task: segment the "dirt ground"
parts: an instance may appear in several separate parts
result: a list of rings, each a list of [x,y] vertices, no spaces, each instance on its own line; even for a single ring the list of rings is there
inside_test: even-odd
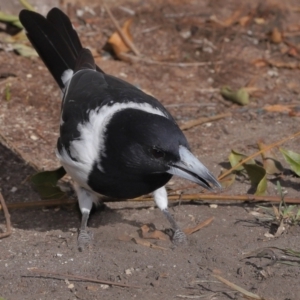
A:
[[[83,252],[77,251],[77,229],[80,223],[80,213],[77,205],[10,209],[13,231],[11,236],[0,240],[0,299],[128,299],[245,299],[242,294],[217,280],[216,274],[266,300],[300,300],[300,264],[283,264],[269,259],[273,254],[285,258],[278,249],[292,249],[300,252],[300,226],[290,226],[277,238],[272,237],[274,224],[256,220],[251,213],[257,209],[257,204],[247,202],[221,201],[222,195],[242,195],[253,192],[247,179],[240,176],[232,186],[221,193],[219,201],[178,201],[170,202],[170,210],[182,228],[191,227],[213,216],[213,223],[187,237],[189,245],[175,248],[169,240],[150,242],[165,249],[146,247],[124,237],[137,237],[140,226],[153,223],[158,230],[168,230],[169,224],[152,202],[108,202],[94,210],[88,223],[93,236],[92,246]],[[203,124],[184,131],[193,151],[217,177],[223,168],[228,168],[228,156],[232,148],[249,155],[257,151],[257,139],[263,139],[266,144],[271,144],[297,132],[299,127],[298,107],[300,98],[299,71],[300,35],[300,7],[298,1],[242,1],[234,0],[220,1],[192,0],[145,1],[139,0],[110,2],[111,10],[121,25],[129,18],[133,18],[131,29],[133,41],[144,57],[155,61],[176,63],[172,65],[140,62],[131,63],[115,59],[111,54],[103,49],[115,28],[99,1],[62,1],[61,7],[69,14],[84,46],[89,46],[95,55],[97,63],[106,72],[125,79],[161,100],[180,124],[202,117],[211,117],[223,113],[231,113],[229,117]],[[18,202],[42,201],[26,179],[36,172],[35,168],[48,170],[58,166],[54,151],[58,135],[60,91],[39,58],[28,58],[18,55],[1,42],[0,61],[0,137],[0,182],[1,192],[8,206]],[[299,179],[287,170],[289,166],[278,156],[286,169],[283,176],[269,177],[267,196],[277,196],[276,180],[279,180],[288,197],[299,198]],[[239,106],[223,99],[218,89],[224,84],[233,88],[248,87],[252,92],[249,106]],[[201,192],[200,188],[188,188],[190,183],[173,178],[168,187],[184,194]],[[126,284],[131,287],[119,287],[68,278],[69,274]],[[299,142],[295,139],[283,144],[285,148],[299,153]],[[259,251],[267,247],[270,255],[245,257],[246,253]],[[5,231],[5,217],[0,210],[0,233]],[[180,63],[212,62],[203,66],[194,65],[182,67]],[[266,111],[264,106],[279,104],[277,112]],[[9,35],[3,31],[0,35],[2,41]],[[7,84],[12,96],[7,100]],[[61,276],[45,274],[41,271],[57,273]]]

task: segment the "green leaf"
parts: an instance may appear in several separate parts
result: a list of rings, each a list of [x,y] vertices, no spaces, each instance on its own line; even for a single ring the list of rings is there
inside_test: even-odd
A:
[[[256,187],[256,190],[255,195],[264,195],[267,189],[267,185],[266,170],[262,167],[256,164],[245,164],[243,165],[249,177],[252,186]]]
[[[24,44],[18,43],[13,43],[11,45],[15,51],[19,53],[21,56],[26,57],[37,57],[38,55],[34,48],[28,46]]]
[[[247,158],[247,156],[238,152],[234,150],[231,150],[231,152],[229,156],[229,161],[231,165],[231,167],[233,167],[239,163],[246,158]],[[255,164],[255,161],[252,159],[248,161],[247,164]],[[241,166],[236,169],[238,171],[242,171],[244,168],[242,164]]]
[[[229,86],[223,86],[220,92],[224,99],[229,100],[240,105],[244,105],[242,106],[249,104],[249,94],[247,90],[243,88],[241,88],[235,91],[236,90],[232,90]]]
[[[66,173],[65,169],[62,167],[59,168],[55,170],[39,172],[31,177],[31,182],[33,185],[34,189],[38,192],[42,199],[48,199],[59,198],[65,195],[57,185],[58,180],[60,180]]]
[[[283,155],[286,161],[290,166],[293,171],[299,176],[300,176],[300,154],[296,153],[292,151],[281,148],[279,150]]]

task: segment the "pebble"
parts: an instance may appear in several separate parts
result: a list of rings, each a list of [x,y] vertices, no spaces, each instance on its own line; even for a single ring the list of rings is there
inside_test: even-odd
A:
[[[210,204],[210,206],[209,204],[210,208],[214,208],[214,209],[218,207],[218,205],[216,204]]]
[[[12,187],[11,192],[14,193],[18,190],[17,189],[16,187]]]
[[[101,284],[100,287],[102,289],[108,289],[109,287],[109,285],[103,284]]]

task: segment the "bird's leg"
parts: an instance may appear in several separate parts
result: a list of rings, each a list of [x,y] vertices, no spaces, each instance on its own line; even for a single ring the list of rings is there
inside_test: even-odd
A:
[[[174,234],[173,235],[172,240],[175,245],[184,244],[187,242],[185,233],[180,229],[180,228],[173,217],[170,213],[168,209],[168,202],[167,193],[165,187],[161,187],[153,192],[155,202],[157,205],[162,211],[170,223],[173,230],[174,230]]]
[[[87,190],[77,185],[75,185],[75,189],[78,197],[79,205],[82,214],[81,225],[79,230],[78,241],[78,249],[79,251],[83,251],[84,247],[90,243],[91,239],[91,237],[87,230],[87,223],[89,216],[93,203],[97,201],[98,197],[94,194]]]

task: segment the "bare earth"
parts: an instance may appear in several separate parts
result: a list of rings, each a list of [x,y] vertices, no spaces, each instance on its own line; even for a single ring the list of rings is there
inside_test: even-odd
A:
[[[288,227],[279,238],[267,237],[272,230],[271,222],[259,222],[249,213],[257,208],[254,203],[191,200],[185,202],[177,201],[170,203],[172,213],[183,228],[191,227],[214,216],[212,224],[188,236],[188,246],[174,248],[170,240],[163,241],[149,240],[164,250],[137,244],[127,237],[137,237],[140,226],[153,223],[158,230],[167,230],[169,224],[152,202],[108,202],[94,210],[88,224],[93,235],[92,247],[79,253],[76,245],[80,216],[78,205],[66,205],[57,207],[10,209],[13,232],[11,236],[0,240],[0,298],[9,299],[232,299],[245,299],[241,294],[220,282],[214,273],[266,300],[300,300],[300,264],[290,265],[273,262],[267,257],[244,257],[245,253],[273,247],[300,251],[300,226]],[[210,117],[223,113],[231,113],[231,116],[194,127],[185,132],[193,151],[217,177],[223,167],[228,168],[228,156],[232,148],[249,155],[257,151],[257,140],[261,138],[269,145],[299,131],[299,118],[286,112],[267,112],[262,108],[267,105],[293,105],[296,116],[300,98],[299,68],[277,68],[268,63],[259,67],[252,62],[259,59],[271,59],[286,63],[299,63],[300,26],[299,22],[300,10],[299,1],[247,1],[229,0],[220,5],[220,1],[176,1],[135,1],[111,1],[111,10],[121,25],[131,16],[127,9],[135,12],[131,29],[135,45],[146,58],[166,62],[212,62],[208,65],[183,67],[140,62],[130,63],[114,59],[102,49],[115,29],[104,9],[99,6],[98,1],[82,1],[61,6],[70,15],[84,46],[90,46],[101,69],[132,83],[161,100],[175,117],[179,124],[202,117]],[[8,205],[18,202],[42,201],[25,178],[37,172],[33,168],[49,170],[58,166],[54,151],[58,134],[60,93],[55,83],[39,58],[25,58],[11,51],[1,50],[0,55],[0,74],[13,73],[15,77],[0,79],[0,141],[7,146],[0,144],[0,182],[1,192]],[[255,89],[249,105],[242,107],[224,100],[217,89],[224,85],[238,88],[247,86]],[[278,179],[289,197],[299,198],[299,178],[287,172]],[[219,195],[243,195],[252,192],[249,181],[240,177],[231,187]],[[74,275],[126,284],[132,287],[108,286],[82,280],[72,281],[66,274]],[[185,193],[200,193],[200,188],[188,189],[189,183],[173,178],[168,188]],[[276,27],[282,31],[289,43],[273,43],[268,33]],[[277,195],[275,177],[269,177],[267,195]],[[284,144],[284,147],[299,153],[299,144],[296,139]],[[5,231],[5,217],[0,211],[0,233]],[[5,87],[10,84],[11,98],[8,102],[5,96]],[[241,17],[251,15],[249,24],[239,24]],[[57,277],[40,273],[42,271],[64,274]],[[75,13],[78,8],[84,13],[79,19]],[[0,31],[0,39],[9,36]],[[92,13],[84,8],[88,5],[93,9]],[[37,268],[39,273],[32,272],[32,268]],[[237,15],[235,22],[228,22]],[[274,253],[279,254],[278,249],[273,248]],[[281,162],[288,167],[279,154]],[[291,47],[297,52],[288,52]],[[219,204],[214,209],[210,204]]]

